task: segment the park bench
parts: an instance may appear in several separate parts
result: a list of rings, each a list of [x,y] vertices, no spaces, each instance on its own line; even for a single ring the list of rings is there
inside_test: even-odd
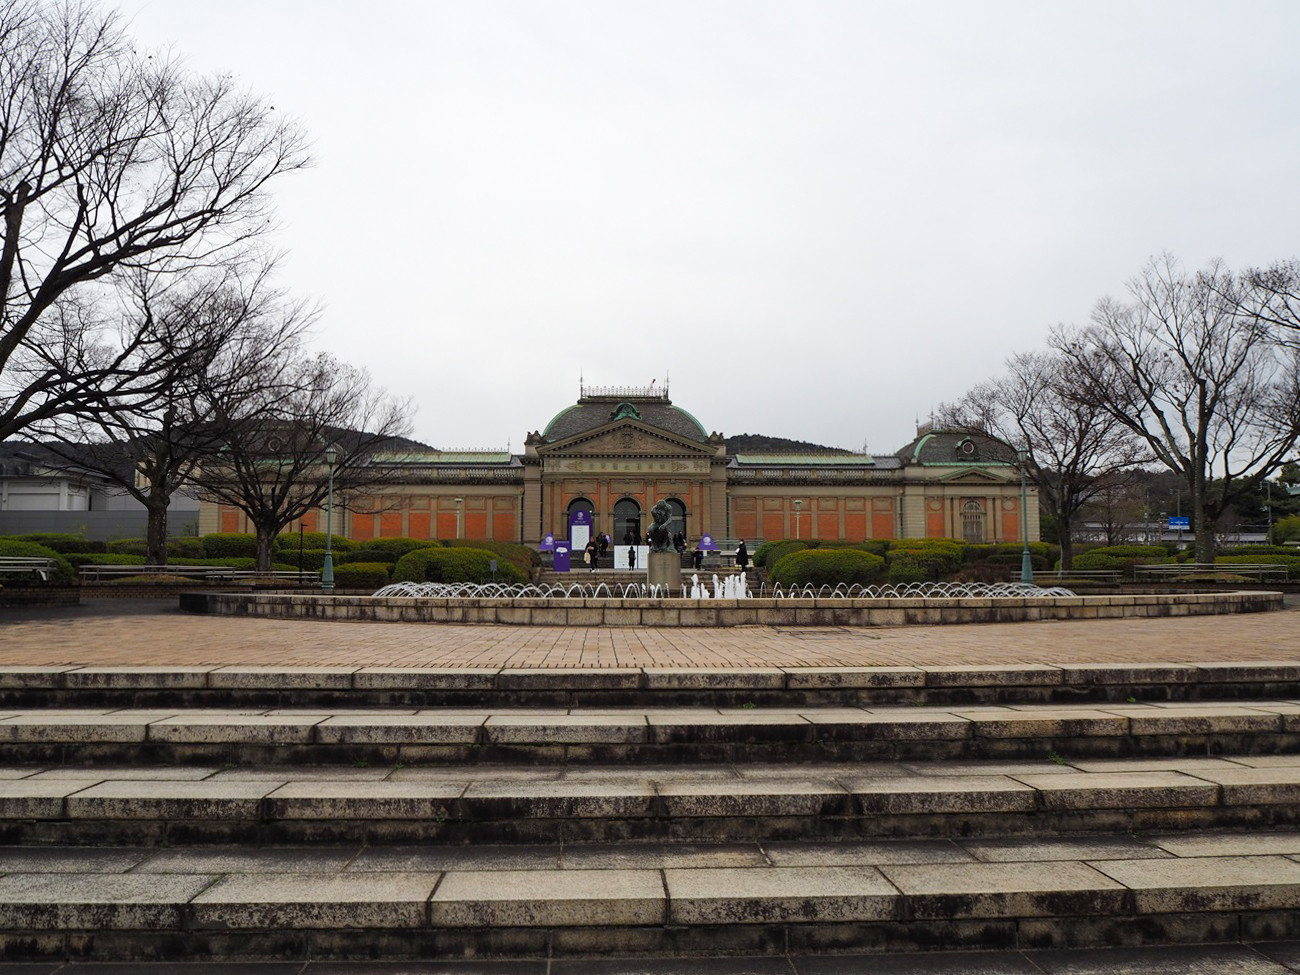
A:
[[[1058,583],[1064,580],[1074,580],[1107,583],[1118,583],[1121,579],[1121,574],[1119,570],[1109,569],[1072,569],[1068,570],[1055,569],[1051,570],[1034,570],[1035,581],[1050,581]],[[1018,581],[1020,577],[1020,569],[1012,569],[1010,575],[1013,581]]]
[[[1152,578],[1222,574],[1227,574],[1251,576],[1261,579],[1285,580],[1289,574],[1287,565],[1268,563],[1212,563],[1185,563],[1183,564],[1159,564],[1134,566],[1135,578],[1147,577]]]
[[[79,576],[82,582],[98,582],[127,577],[145,575],[191,578],[214,583],[239,581],[249,579],[270,577],[280,580],[303,581],[318,581],[320,572],[312,570],[277,570],[265,572],[249,569],[238,569],[221,566],[157,565],[104,565],[88,564],[79,568]]]
[[[10,575],[33,574],[42,580],[47,581],[56,570],[56,561],[47,557],[34,557],[0,556],[0,575]]]

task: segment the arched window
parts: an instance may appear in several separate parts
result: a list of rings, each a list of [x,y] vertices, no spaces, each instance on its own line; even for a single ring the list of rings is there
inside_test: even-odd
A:
[[[677,498],[667,498],[666,502],[672,512],[668,525],[670,536],[674,537],[679,532],[686,535],[686,505]]]
[[[962,529],[962,537],[965,542],[972,543],[983,543],[985,539],[985,515],[982,502],[975,499],[968,499],[962,503],[961,509]]]
[[[585,510],[592,519],[592,524],[594,524],[594,506],[592,502],[583,497],[579,497],[572,500],[569,504],[567,510],[567,520],[571,522],[574,513],[580,510]]]
[[[614,529],[612,536],[614,544],[642,544],[641,525],[641,508],[637,501],[625,497],[614,504]]]

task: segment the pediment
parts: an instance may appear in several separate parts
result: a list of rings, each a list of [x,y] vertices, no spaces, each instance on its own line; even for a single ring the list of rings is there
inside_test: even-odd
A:
[[[632,419],[619,419],[599,428],[550,444],[538,447],[538,454],[552,457],[563,456],[636,456],[709,457],[717,451],[713,446],[693,443],[669,432]]]
[[[1007,474],[995,473],[989,470],[973,469],[961,469],[953,471],[938,478],[942,483],[960,485],[964,484],[975,485],[995,485],[1004,486],[1012,481],[1013,468],[1006,468]]]

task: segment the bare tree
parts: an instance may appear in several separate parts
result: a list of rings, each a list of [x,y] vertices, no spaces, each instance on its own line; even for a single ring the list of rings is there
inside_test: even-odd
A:
[[[326,503],[328,476],[326,449],[335,449],[334,486],[340,496],[396,481],[396,470],[383,462],[382,453],[410,445],[402,439],[409,430],[410,401],[395,399],[373,385],[365,371],[343,364],[324,354],[313,358],[269,363],[281,379],[281,389],[262,388],[253,395],[237,394],[211,400],[212,417],[220,432],[213,450],[208,451],[193,477],[205,499],[238,508],[251,520],[257,534],[257,568],[269,570],[274,539],[291,522]]]
[[[1216,262],[1188,276],[1175,259],[1167,255],[1151,262],[1129,285],[1129,301],[1105,299],[1097,304],[1090,327],[1057,331],[1052,340],[1079,379],[1079,399],[1102,409],[1144,442],[1158,461],[1182,477],[1189,488],[1197,561],[1213,561],[1215,523],[1239,493],[1252,489],[1290,458],[1300,427],[1300,367],[1295,350],[1279,340],[1274,327],[1259,314],[1247,282]]]
[[[92,409],[107,391],[141,401],[158,391],[154,378],[133,373],[139,350],[136,337],[109,330],[113,292],[126,275],[142,270],[164,274],[220,262],[224,250],[264,233],[269,225],[267,181],[307,164],[304,138],[295,124],[278,119],[272,106],[236,89],[231,79],[195,77],[171,57],[137,52],[113,16],[82,0],[12,0],[0,6],[0,392],[0,439],[71,409]]]
[[[1048,352],[1020,353],[1008,359],[1005,376],[976,386],[958,404],[944,407],[948,420],[979,427],[1027,454],[1026,472],[1038,489],[1041,507],[1055,522],[1063,569],[1072,567],[1073,531],[1080,512],[1099,492],[1110,490],[1126,479],[1132,468],[1148,459],[1135,437],[1112,416],[1095,404],[1071,395],[1071,374],[1061,356]]]
[[[223,432],[214,417],[213,404],[282,390],[282,378],[267,363],[281,363],[297,354],[301,338],[314,315],[300,303],[289,302],[270,282],[271,265],[253,255],[251,260],[232,261],[220,269],[178,277],[141,272],[136,276],[119,327],[129,338],[132,355],[123,361],[134,374],[148,377],[152,391],[147,397],[117,396],[104,389],[88,409],[58,417],[27,430],[68,463],[98,472],[141,503],[147,511],[147,557],[150,564],[167,564],[168,511],[173,495],[187,483],[203,455],[220,442]]]

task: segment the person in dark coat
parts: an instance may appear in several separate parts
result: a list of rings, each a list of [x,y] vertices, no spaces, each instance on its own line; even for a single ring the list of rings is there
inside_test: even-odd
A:
[[[697,571],[701,570],[704,555],[703,551],[697,548],[693,554],[693,565],[695,570]]]
[[[596,571],[597,565],[597,546],[595,540],[591,538],[586,545],[584,553],[584,559],[588,564],[590,572]]]
[[[737,566],[744,572],[747,568],[749,561],[749,557],[745,541],[741,540],[738,545],[735,558]]]
[[[629,545],[628,552],[628,564],[630,569],[636,569],[636,547],[633,545]]]

